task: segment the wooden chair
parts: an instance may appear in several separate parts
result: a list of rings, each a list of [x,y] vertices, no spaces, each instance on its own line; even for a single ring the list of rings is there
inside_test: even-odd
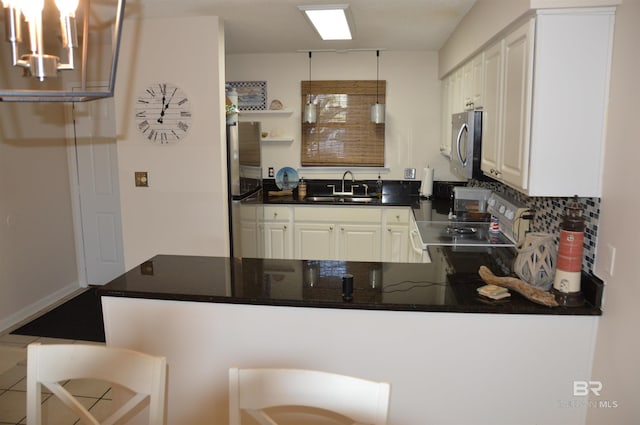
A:
[[[28,346],[27,369],[27,425],[42,425],[41,396],[43,385],[79,417],[84,425],[107,425],[122,424],[149,404],[149,425],[164,425],[166,373],[166,359],[131,350],[100,345],[64,344],[41,345],[40,343],[33,343]],[[120,407],[108,418],[101,423],[86,409],[60,383],[72,379],[92,379],[104,381],[122,386],[135,393],[125,404]]]
[[[264,410],[282,406],[304,406],[336,413],[358,424],[383,425],[387,423],[390,388],[388,383],[376,382],[343,375],[311,370],[293,369],[248,369],[230,368],[229,373],[229,425],[241,425],[241,412],[245,411],[261,425],[277,425],[273,417]]]

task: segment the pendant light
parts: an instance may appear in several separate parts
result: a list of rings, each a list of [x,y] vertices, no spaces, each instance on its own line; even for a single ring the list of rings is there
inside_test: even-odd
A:
[[[311,64],[312,52],[310,51],[308,52],[309,62],[309,77],[308,88],[307,101],[304,108],[304,114],[303,118],[304,123],[308,123],[311,124],[316,123],[317,117],[317,104],[312,103],[311,90]]]
[[[11,74],[10,68],[16,68],[27,78],[23,79],[14,78],[9,79],[11,88],[0,87],[0,101],[33,102],[48,102],[85,101],[109,97],[113,97],[118,55],[124,15],[125,0],[113,0],[107,8],[98,6],[101,13],[99,22],[95,11],[91,8],[90,1],[68,0],[55,0],[55,5],[60,13],[49,13],[53,0],[2,0],[4,20],[0,20],[0,26],[4,25],[4,32],[10,47],[9,57],[0,62],[5,77]],[[105,64],[91,69],[92,73],[109,76],[109,87],[105,89],[90,87],[87,82],[90,65],[94,63]],[[100,50],[102,46],[93,40],[103,37],[97,34],[103,27],[105,32],[109,31],[111,25],[113,29],[111,34],[107,34],[111,40],[111,52],[110,61],[105,60]],[[71,79],[79,82],[80,88],[63,89],[61,84],[55,82],[62,72],[72,73]],[[23,26],[26,30],[23,44]],[[82,18],[76,22],[76,15]],[[76,27],[80,23],[80,32]],[[90,36],[90,30],[95,33]],[[2,49],[4,54],[7,49]]]
[[[377,124],[381,124],[385,123],[385,105],[378,102],[379,94],[379,50],[376,50],[377,64],[376,87],[376,103],[373,105],[371,105],[370,116],[370,122]]]

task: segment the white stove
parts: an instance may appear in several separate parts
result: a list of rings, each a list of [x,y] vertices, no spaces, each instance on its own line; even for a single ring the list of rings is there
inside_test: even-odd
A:
[[[490,231],[490,222],[465,222],[452,220],[446,221],[422,221],[416,223],[422,241],[423,249],[427,249],[428,246],[433,245],[468,248],[489,247],[515,247],[529,229],[529,220],[523,217],[529,212],[524,205],[515,200],[491,193],[487,202],[487,211],[499,220],[499,231]]]
[[[523,240],[526,234],[529,230],[531,217],[527,216],[530,212],[523,204],[516,200],[502,196],[492,192],[487,201],[487,211],[499,220],[499,229],[504,235],[516,244]]]

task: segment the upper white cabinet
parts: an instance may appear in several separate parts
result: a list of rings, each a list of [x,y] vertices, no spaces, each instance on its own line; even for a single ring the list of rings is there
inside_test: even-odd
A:
[[[484,52],[484,100],[482,168],[486,174],[530,196],[569,196],[573,195],[597,197],[601,195],[601,176],[614,16],[614,8],[570,9],[538,10],[535,16],[501,38]]]
[[[483,60],[484,56],[484,53],[480,53],[474,57],[471,61],[467,62],[463,67],[462,90],[462,98],[464,110],[475,110],[483,108],[483,100],[484,66]],[[462,112],[460,111],[452,111],[455,112]]]
[[[487,99],[483,121],[483,154],[481,167],[484,173],[511,186],[522,190],[526,188],[529,151],[528,147],[529,107],[531,100],[531,67],[533,60],[533,37],[535,21],[531,19],[491,47],[485,53],[485,89],[487,93]]]
[[[440,153],[448,158],[451,158],[451,137],[452,127],[451,114],[450,95],[451,77],[447,77],[442,79],[441,96],[441,130],[440,149]]]
[[[450,158],[451,154],[451,138],[452,124],[451,117],[454,113],[458,113],[467,110],[481,109],[483,107],[484,73],[484,66],[483,59],[484,53],[480,53],[471,60],[442,80],[441,105],[442,120],[441,118],[442,134],[440,148],[440,152],[444,155]]]

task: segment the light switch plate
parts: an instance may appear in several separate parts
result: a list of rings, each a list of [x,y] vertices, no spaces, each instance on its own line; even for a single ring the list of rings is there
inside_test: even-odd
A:
[[[135,186],[138,187],[148,187],[148,173],[146,172],[134,172],[135,178]]]
[[[414,168],[405,168],[404,171],[404,178],[407,179],[415,179],[416,177],[416,169]]]

